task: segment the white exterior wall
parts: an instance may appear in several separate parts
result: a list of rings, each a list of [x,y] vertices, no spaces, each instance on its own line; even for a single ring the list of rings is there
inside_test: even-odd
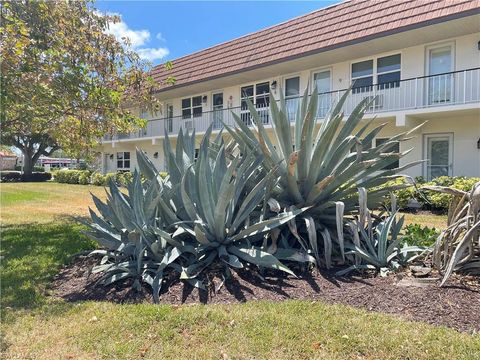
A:
[[[285,71],[274,76],[262,77],[262,70],[255,70],[260,74],[255,81],[238,81],[230,86],[212,86],[207,90],[173,98],[161,102],[173,104],[174,116],[181,116],[181,100],[186,97],[207,96],[207,103],[203,105],[203,112],[212,111],[212,94],[223,91],[224,108],[230,105],[235,108],[239,107],[241,99],[240,92],[241,87],[259,83],[277,81],[277,89],[270,94],[278,100],[280,88],[284,88],[284,79],[296,76],[300,77],[300,94],[312,81],[313,73],[319,70],[330,69],[332,91],[346,89],[351,82],[351,63],[401,53],[401,80],[428,75],[428,49],[433,46],[452,45],[454,50],[454,71],[476,68],[480,67],[479,33],[471,34],[399,49],[387,51],[357,58],[352,55],[352,59],[331,64],[315,63],[307,69],[296,71]],[[427,124],[417,132],[414,139],[401,144],[401,150],[413,147],[413,151],[401,160],[401,164],[414,160],[425,158],[424,138],[426,134],[453,133],[453,175],[480,176],[480,150],[476,147],[480,137],[480,102],[463,106],[441,106],[430,108],[398,111],[378,114],[379,121],[389,123],[379,136],[393,135],[399,132],[408,130],[426,120]],[[160,137],[155,139],[121,140],[105,143],[100,147],[103,153],[114,154],[113,161],[105,160],[111,167],[104,166],[104,171],[113,171],[116,160],[116,151],[131,151],[131,169],[136,166],[135,155],[135,146],[142,147],[159,169],[164,170],[163,141]],[[413,176],[425,175],[425,169],[419,165],[405,172]],[[153,159],[153,153],[158,151],[159,155],[157,159]]]
[[[424,76],[429,75],[427,74],[428,48],[433,47],[452,44],[454,51],[454,71],[480,67],[480,52],[478,49],[478,43],[480,40],[480,34],[471,34],[465,36],[443,40],[391,51],[373,54],[369,56],[361,57],[338,63],[330,64],[320,64],[310,69],[281,74],[277,76],[264,78],[259,78],[253,82],[249,81],[239,83],[232,86],[220,88],[213,88],[207,91],[192,94],[163,101],[163,103],[171,103],[174,107],[174,116],[181,116],[181,100],[186,97],[207,96],[207,103],[203,105],[203,112],[212,111],[212,94],[223,91],[224,97],[224,105],[226,108],[229,97],[232,96],[232,107],[239,107],[241,98],[240,93],[242,87],[259,83],[276,81],[283,89],[285,79],[296,76],[300,76],[300,88],[302,94],[309,83],[312,84],[313,74],[316,72],[329,69],[332,75],[332,91],[347,89],[351,82],[351,64],[366,60],[374,59],[396,54],[401,54],[401,80]],[[279,94],[279,87],[276,91],[271,94],[278,100]]]

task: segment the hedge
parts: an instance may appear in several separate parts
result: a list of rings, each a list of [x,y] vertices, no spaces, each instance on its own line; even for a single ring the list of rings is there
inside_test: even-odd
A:
[[[104,186],[108,185],[109,181],[112,180],[117,184],[121,186],[127,186],[131,182],[133,174],[130,172],[122,172],[102,174],[97,172],[92,173],[91,171],[87,170],[59,170],[54,173],[54,180],[60,183],[88,185]],[[160,174],[164,179],[167,175],[167,173],[161,172]]]
[[[52,179],[52,174],[47,172],[34,172],[30,175],[26,175],[16,171],[10,171],[6,172],[0,172],[0,181],[3,182],[44,182]]]
[[[430,191],[421,188],[424,186],[444,186],[466,191],[470,190],[474,184],[480,181],[480,178],[472,177],[473,178],[461,177],[455,177],[443,176],[434,179],[426,183],[422,177],[415,178],[417,189],[413,186],[404,189],[398,190],[394,192],[397,198],[397,206],[401,209],[409,208],[409,203],[413,200],[417,202],[421,208],[426,210],[447,211],[452,197],[451,195]],[[389,182],[385,185],[399,184],[404,183],[405,179],[402,178]]]

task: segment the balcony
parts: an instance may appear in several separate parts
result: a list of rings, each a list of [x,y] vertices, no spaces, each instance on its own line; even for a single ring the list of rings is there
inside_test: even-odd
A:
[[[421,109],[442,107],[480,102],[480,68],[471,69],[409,79],[359,88],[354,88],[346,100],[343,110],[345,115],[349,115],[356,105],[365,98],[373,99],[367,114],[378,114]],[[167,133],[175,136],[181,128],[190,131],[194,129],[198,133],[204,132],[213,123],[213,130],[219,130],[222,126],[222,122],[233,127],[235,123],[233,114],[238,115],[247,126],[252,126],[252,120],[248,110],[239,107],[205,112],[188,117],[180,116],[149,120],[146,127],[137,131],[127,134],[120,134],[105,137],[103,141],[113,141],[125,139],[157,138],[162,137]],[[326,116],[331,106],[337,102],[346,90],[340,90],[318,94],[317,118],[322,119]],[[287,117],[294,122],[300,98],[286,99]],[[269,126],[271,122],[269,116],[269,106],[256,107],[264,125]]]

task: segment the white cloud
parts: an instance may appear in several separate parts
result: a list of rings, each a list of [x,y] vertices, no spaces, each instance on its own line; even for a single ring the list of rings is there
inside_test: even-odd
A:
[[[117,23],[110,23],[109,28],[106,32],[115,36],[120,42],[124,38],[128,38],[131,46],[139,55],[143,59],[151,61],[159,60],[165,57],[169,54],[168,48],[164,47],[155,48],[149,47],[142,47],[149,43],[151,39],[151,35],[150,31],[145,29],[135,30],[130,28],[123,20]],[[157,33],[156,38],[161,41],[165,41],[161,33]],[[122,16],[116,13],[111,15],[116,15],[120,17]]]
[[[121,22],[115,23],[110,23],[109,28],[106,32],[113,35],[120,41],[124,38],[128,38],[133,48],[137,48],[146,44],[150,39],[150,32],[144,29],[140,30],[136,30],[130,29],[126,23],[122,20]]]
[[[168,48],[160,47],[158,48],[144,48],[138,49],[136,50],[140,57],[140,58],[151,61],[159,60],[165,57],[169,54],[169,52]]]

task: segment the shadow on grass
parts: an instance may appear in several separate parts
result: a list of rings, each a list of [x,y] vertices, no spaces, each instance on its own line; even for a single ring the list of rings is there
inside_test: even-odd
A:
[[[40,224],[2,225],[1,230],[2,239],[1,288],[1,300],[2,316],[5,307],[16,308],[34,308],[44,304],[46,299],[45,291],[51,278],[58,272],[59,268],[70,260],[71,256],[79,252],[94,248],[94,243],[81,233],[83,226],[77,223],[63,219],[63,221]]]

